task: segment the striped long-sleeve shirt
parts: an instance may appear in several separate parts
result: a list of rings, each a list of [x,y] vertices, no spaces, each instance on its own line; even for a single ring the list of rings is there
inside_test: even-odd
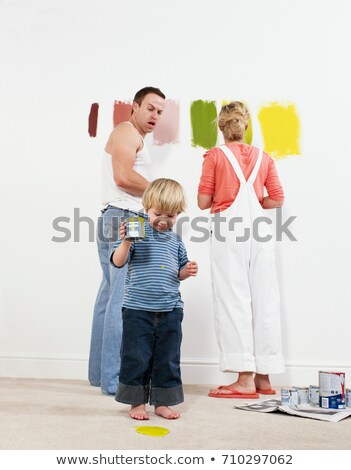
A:
[[[183,302],[179,290],[180,281],[178,275],[180,270],[185,266],[188,261],[186,249],[179,235],[170,230],[163,232],[159,232],[153,229],[148,222],[145,222],[145,231],[146,235],[145,239],[134,243],[131,245],[127,261],[128,267],[122,306],[127,308],[158,312],[164,312],[183,307]],[[113,252],[119,245],[122,240],[118,240],[114,246]]]

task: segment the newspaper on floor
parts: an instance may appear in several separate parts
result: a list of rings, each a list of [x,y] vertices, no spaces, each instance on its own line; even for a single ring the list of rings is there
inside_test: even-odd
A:
[[[351,415],[351,408],[341,409],[343,410],[327,409],[309,405],[281,405],[281,401],[277,399],[271,399],[246,405],[237,405],[233,407],[236,409],[268,413],[269,412],[279,411],[285,413],[296,416],[326,421],[335,423]]]

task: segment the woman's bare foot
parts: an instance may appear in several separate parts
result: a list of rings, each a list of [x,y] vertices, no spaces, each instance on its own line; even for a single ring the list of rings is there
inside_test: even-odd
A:
[[[166,419],[176,419],[180,417],[180,414],[177,412],[166,406],[155,406],[155,414],[162,417]]]
[[[256,374],[254,382],[257,389],[265,391],[271,390],[271,385],[270,381],[269,376],[268,374]]]
[[[237,381],[227,386],[228,388],[236,390],[238,392],[246,394],[253,394],[256,392],[256,388],[253,373],[251,372],[240,372]],[[210,393],[218,395],[223,395],[227,394],[229,395],[234,393],[226,388],[218,388],[216,389],[210,390]]]
[[[138,420],[149,420],[149,416],[146,410],[145,404],[140,404],[142,405],[132,405],[131,409],[129,415],[130,413],[131,418]]]

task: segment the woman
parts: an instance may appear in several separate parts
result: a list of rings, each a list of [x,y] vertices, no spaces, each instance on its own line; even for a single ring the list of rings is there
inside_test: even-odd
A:
[[[255,147],[244,143],[244,136],[249,120],[249,112],[242,102],[233,102],[222,107],[217,124],[224,137],[225,144],[210,150],[204,155],[201,179],[198,190],[198,206],[202,209],[211,208],[212,219],[211,242],[211,265],[216,331],[220,352],[220,369],[225,372],[238,372],[237,380],[227,386],[222,386],[210,391],[209,396],[220,398],[258,398],[258,393],[267,394],[275,394],[270,382],[269,374],[284,372],[284,363],[281,350],[279,291],[276,274],[273,238],[271,234],[271,222],[262,209],[270,209],[283,206],[284,194],[273,160],[265,153]],[[269,196],[264,198],[264,186]]]

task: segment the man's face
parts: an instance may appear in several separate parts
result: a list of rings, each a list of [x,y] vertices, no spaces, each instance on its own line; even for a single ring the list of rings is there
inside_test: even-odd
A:
[[[140,129],[144,134],[149,133],[153,131],[163,112],[165,107],[165,100],[159,96],[153,93],[148,93],[144,98],[140,106],[136,103],[133,103],[133,114],[137,124]]]

